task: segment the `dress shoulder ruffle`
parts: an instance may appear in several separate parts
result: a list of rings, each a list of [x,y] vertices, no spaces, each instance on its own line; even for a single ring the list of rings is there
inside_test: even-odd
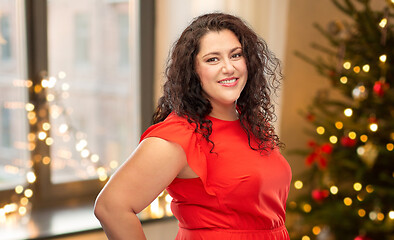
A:
[[[200,178],[208,194],[212,195],[216,195],[211,186],[207,181],[208,178],[207,173],[207,156],[211,155],[209,145],[205,139],[199,133],[195,132],[195,126],[188,122],[186,118],[179,116],[172,112],[164,121],[151,126],[142,134],[140,141],[150,137],[156,137],[179,144],[183,149],[186,155],[188,163],[191,168]]]

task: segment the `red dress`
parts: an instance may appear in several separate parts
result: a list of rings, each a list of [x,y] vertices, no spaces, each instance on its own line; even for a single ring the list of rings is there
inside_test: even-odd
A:
[[[261,155],[259,151],[252,150],[248,144],[247,136],[239,121],[226,121],[207,116],[212,122],[212,132],[210,139],[215,143],[214,152],[210,153],[211,146],[198,134],[194,132],[194,126],[185,119],[174,114],[170,114],[166,120],[152,126],[142,135],[141,140],[150,137],[157,137],[179,144],[185,151],[189,165],[200,178],[185,179],[175,178],[167,188],[168,193],[174,198],[171,204],[172,212],[179,222],[179,231],[175,240],[286,240],[290,239],[285,226],[285,209],[291,178],[291,171],[287,162],[277,149]]]

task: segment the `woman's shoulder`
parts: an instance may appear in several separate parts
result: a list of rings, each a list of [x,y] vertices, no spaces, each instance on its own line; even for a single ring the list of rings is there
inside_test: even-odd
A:
[[[190,124],[186,117],[180,116],[175,113],[170,113],[164,121],[155,124],[151,126],[142,134],[141,139],[141,140],[147,137],[155,135],[155,136],[166,135],[177,135],[179,136],[184,135],[188,135],[193,133],[195,129],[191,123]]]

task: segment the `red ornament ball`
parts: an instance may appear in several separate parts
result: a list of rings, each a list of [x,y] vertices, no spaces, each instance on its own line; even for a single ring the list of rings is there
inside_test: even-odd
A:
[[[374,93],[380,97],[382,97],[387,89],[389,88],[389,84],[387,83],[385,83],[381,81],[376,81],[373,87],[373,89]]]
[[[353,239],[356,240],[372,240],[372,239],[365,236],[362,236],[360,235],[355,238]]]
[[[312,191],[312,197],[315,201],[320,202],[321,202],[329,196],[329,191],[325,189],[321,190],[320,189],[316,189]]]
[[[356,139],[351,139],[351,138],[347,136],[343,136],[340,141],[341,145],[345,147],[352,147],[356,145]]]

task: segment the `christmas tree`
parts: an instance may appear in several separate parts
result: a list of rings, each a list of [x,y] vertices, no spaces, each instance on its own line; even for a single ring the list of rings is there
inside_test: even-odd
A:
[[[383,8],[379,9],[369,0],[331,0],[334,5],[349,17],[344,21],[332,21],[327,28],[315,25],[317,29],[328,41],[328,46],[321,44],[312,44],[322,57],[312,59],[299,53],[297,55],[315,67],[317,71],[328,79],[333,87],[329,90],[320,91],[310,106],[302,112],[311,127],[306,131],[312,137],[304,149],[293,150],[292,152],[305,157],[306,170],[298,176],[293,177],[292,191],[296,191],[296,197],[288,203],[287,211],[296,213],[297,218],[289,229],[292,240],[328,239],[345,240],[394,240],[394,87],[394,46],[393,23],[394,0],[389,1],[379,0]]]

